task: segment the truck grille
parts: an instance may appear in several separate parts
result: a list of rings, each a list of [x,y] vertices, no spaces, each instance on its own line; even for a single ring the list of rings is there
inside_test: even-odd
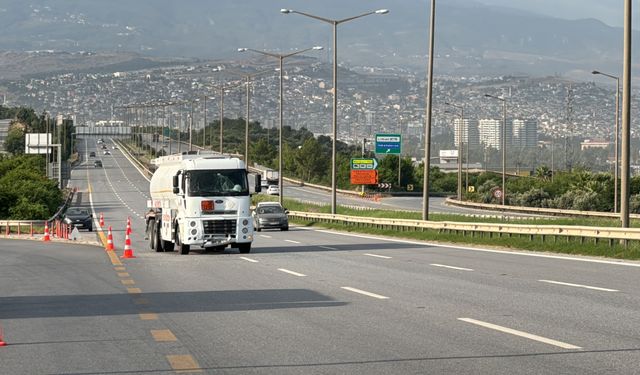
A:
[[[207,234],[216,234],[220,235],[222,234],[227,235],[232,234],[236,234],[236,222],[235,218],[230,220],[207,220],[203,221],[204,233]]]

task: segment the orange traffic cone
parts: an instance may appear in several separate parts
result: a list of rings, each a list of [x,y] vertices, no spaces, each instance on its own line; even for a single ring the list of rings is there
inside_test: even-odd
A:
[[[3,336],[3,331],[1,325],[0,327],[0,347],[7,346],[7,343],[4,341]]]
[[[51,240],[49,232],[48,222],[45,221],[45,231],[43,241],[47,242]]]
[[[108,251],[113,251],[114,249],[113,238],[112,233],[112,229],[110,225],[108,229],[107,245],[105,250]]]
[[[125,239],[125,243],[124,252],[121,258],[137,258],[133,255],[133,251],[131,248],[131,242],[129,234],[127,232]]]
[[[131,222],[130,217],[128,217],[127,220],[126,230],[126,234],[130,234],[132,233]]]
[[[101,211],[100,216],[99,223],[100,227],[104,227],[105,224],[104,219],[103,213]]]

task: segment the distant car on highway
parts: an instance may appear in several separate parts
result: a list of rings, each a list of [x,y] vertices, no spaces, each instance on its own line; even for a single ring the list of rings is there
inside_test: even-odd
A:
[[[106,150],[104,150],[103,154],[106,155],[111,155],[110,151]]]
[[[89,154],[89,157],[95,157],[96,155],[97,154],[93,151],[92,150]]]
[[[278,195],[280,194],[279,187],[275,185],[269,185],[266,191],[267,194],[270,195]]]
[[[80,228],[88,229],[88,231],[92,231],[93,225],[93,216],[87,208],[70,207],[65,213],[64,216],[64,222],[69,225]]]
[[[99,168],[103,167],[102,162],[101,160],[97,160],[95,161],[94,162],[94,167]]]
[[[283,231],[287,231],[289,229],[288,216],[287,217],[288,211],[277,202],[259,202],[257,205],[252,214],[254,221],[254,227],[257,231],[261,231],[263,229],[273,228],[277,229],[278,228]]]

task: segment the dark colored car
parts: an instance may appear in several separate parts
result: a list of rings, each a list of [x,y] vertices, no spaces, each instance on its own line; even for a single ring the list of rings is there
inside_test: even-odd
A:
[[[80,228],[84,229],[88,229],[88,231],[92,231],[93,227],[93,216],[90,211],[86,208],[71,207],[65,212],[64,217],[64,222],[69,225]]]
[[[288,217],[288,210],[284,209],[278,202],[259,202],[253,213],[254,226],[257,231],[261,231],[262,229],[275,228],[279,228],[283,231],[289,230]]]
[[[89,154],[90,157],[95,157],[96,155],[94,151],[91,151]]]
[[[102,162],[101,160],[97,160],[95,161],[94,162],[94,167],[99,168],[103,167]]]

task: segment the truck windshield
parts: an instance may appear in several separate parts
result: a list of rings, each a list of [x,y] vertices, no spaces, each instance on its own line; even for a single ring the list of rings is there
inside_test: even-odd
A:
[[[249,194],[247,175],[246,170],[201,170],[189,171],[186,175],[188,182],[188,192],[190,196],[244,196]]]

